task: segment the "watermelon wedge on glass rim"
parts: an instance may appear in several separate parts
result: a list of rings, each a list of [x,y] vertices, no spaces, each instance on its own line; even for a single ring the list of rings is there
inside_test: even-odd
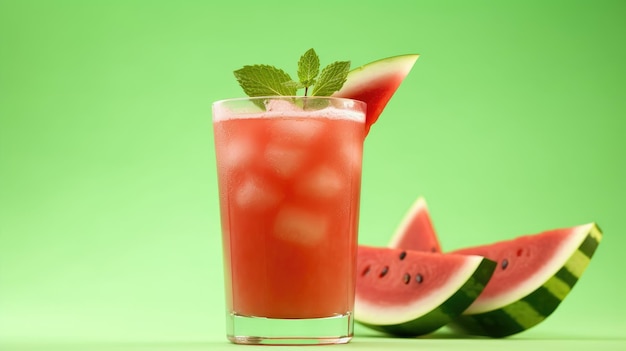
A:
[[[381,59],[354,69],[350,71],[344,84],[341,89],[333,94],[334,97],[348,98],[358,100],[365,102],[367,106],[365,126],[367,135],[371,127],[378,119],[383,110],[402,82],[411,70],[414,64],[419,57],[419,54],[407,54]]]
[[[428,334],[447,324],[464,311],[480,294],[492,275],[496,266],[495,262],[476,255],[460,255],[433,253],[398,249],[365,246],[361,245],[358,249],[356,292],[355,299],[355,321],[370,328],[397,336],[410,337]]]

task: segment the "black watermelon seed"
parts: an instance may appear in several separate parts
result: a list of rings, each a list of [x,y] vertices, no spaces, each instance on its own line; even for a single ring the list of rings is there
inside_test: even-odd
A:
[[[507,259],[503,259],[501,263],[501,266],[503,270],[507,268],[509,263]]]
[[[422,275],[418,273],[415,277],[416,282],[420,284],[422,283],[424,279]]]
[[[368,274],[370,270],[370,266],[369,265],[362,271],[361,275],[364,276]]]
[[[388,273],[389,269],[389,267],[387,266],[385,266],[380,273],[379,277],[383,277]]]
[[[406,273],[405,274],[403,278],[405,284],[409,284],[409,283],[411,279],[410,274]]]
[[[406,256],[407,252],[406,254],[406,251],[402,251],[399,256],[400,260],[403,260]]]

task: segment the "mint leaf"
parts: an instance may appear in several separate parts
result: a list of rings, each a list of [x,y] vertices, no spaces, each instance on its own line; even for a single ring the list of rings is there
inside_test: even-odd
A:
[[[306,52],[301,57],[298,63],[298,76],[301,83],[303,87],[307,88],[315,83],[315,79],[319,73],[320,65],[319,58],[315,51],[311,48]]]
[[[345,82],[350,69],[350,61],[337,61],[326,66],[322,71],[313,88],[311,95],[314,96],[330,96],[336,91],[340,90]]]
[[[297,88],[291,84],[284,84],[292,81],[291,77],[282,70],[268,65],[253,65],[251,66],[245,66],[238,70],[234,71],[234,75],[246,94],[251,97],[258,96],[289,95],[296,95]]]
[[[298,82],[291,80],[293,81],[284,82],[283,85],[288,86],[286,87],[292,88],[297,90],[305,87],[302,83]]]

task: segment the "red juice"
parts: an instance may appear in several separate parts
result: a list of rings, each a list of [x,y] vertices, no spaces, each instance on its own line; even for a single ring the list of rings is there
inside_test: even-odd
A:
[[[232,315],[286,319],[301,318],[317,318],[348,315],[352,312],[354,299],[357,234],[364,132],[363,113],[341,111],[332,109],[306,112],[297,109],[286,112],[271,111],[243,116],[234,114],[214,120],[214,125],[226,282],[227,309]]]

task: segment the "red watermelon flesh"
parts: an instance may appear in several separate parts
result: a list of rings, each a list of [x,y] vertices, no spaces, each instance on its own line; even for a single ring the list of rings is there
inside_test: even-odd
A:
[[[481,255],[499,263],[496,271],[479,298],[469,307],[466,313],[471,314],[492,310],[514,302],[528,295],[540,287],[559,271],[577,251],[588,237],[588,233],[592,232],[593,223],[579,226],[546,231],[538,234],[521,236],[511,240],[503,241],[487,245],[461,249],[451,252],[457,254]],[[579,274],[580,268],[572,267]],[[577,262],[569,263],[571,266]]]
[[[400,248],[408,250],[424,251],[429,252],[442,252],[441,247],[432,222],[425,199],[420,196],[414,203],[404,217],[389,242],[388,247],[395,248]]]
[[[372,328],[398,335],[421,335],[438,329],[462,313],[478,296],[491,276],[495,267],[495,263],[478,256],[431,253],[388,248],[371,247],[361,245],[358,249],[356,294],[355,299],[355,320]]]
[[[353,99],[363,101],[367,104],[366,121],[366,135],[374,122],[375,123],[389,101],[412,68],[419,55],[415,54],[408,55],[401,55],[375,61],[352,70],[348,75],[346,81],[341,89],[333,94],[333,96]]]
[[[538,234],[521,236],[516,238],[487,245],[460,249],[452,252],[454,254],[466,254],[483,256],[498,263],[496,270],[479,297],[459,316],[448,325],[454,330],[469,334],[496,337],[504,337],[524,331],[540,323],[550,315],[567,296],[586,268],[602,237],[602,233],[594,222],[584,225],[545,231]],[[436,239],[434,230],[410,230],[411,226],[401,224],[390,245],[399,248],[418,248],[427,251],[421,244],[431,235]],[[417,222],[424,210],[417,205],[406,214],[405,222]]]

